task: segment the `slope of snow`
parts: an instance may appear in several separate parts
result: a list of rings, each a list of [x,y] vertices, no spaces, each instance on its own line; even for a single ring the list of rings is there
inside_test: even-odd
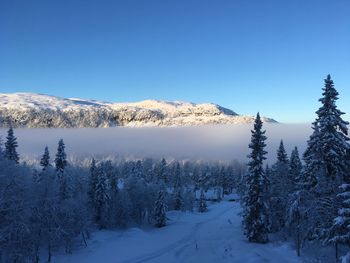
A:
[[[4,94],[0,94],[0,126],[4,127],[10,124],[16,127],[86,127],[139,126],[174,126],[216,124],[223,124],[250,123],[254,121],[254,116],[246,116],[238,115],[233,111],[212,103],[208,103],[198,104],[178,101],[172,102],[153,100],[147,100],[139,102],[129,103],[112,103],[100,101],[74,98],[68,99],[39,94],[29,93],[22,93]],[[264,118],[262,119],[267,122],[275,122],[272,119]]]
[[[9,93],[11,94],[2,93],[0,96],[0,107],[3,108],[22,110],[34,109],[37,110],[43,109],[54,110],[59,110],[77,108],[96,107],[105,106],[102,103],[89,100],[73,99],[67,99],[61,98],[54,96],[50,96],[41,94],[29,93]]]
[[[242,233],[240,213],[241,209],[239,203],[227,201],[209,206],[209,212],[204,214],[194,213],[185,213],[172,211],[168,213],[169,225],[160,229],[144,229],[134,228],[124,231],[101,231],[95,233],[89,243],[88,248],[82,248],[70,255],[61,255],[53,259],[53,263],[74,263],[78,262],[91,263],[99,262],[110,263],[141,263],[145,262],[160,263],[175,263],[179,262],[186,263],[205,262],[228,263],[259,263],[263,262],[280,263],[295,263],[300,262],[295,253],[287,244],[258,244],[248,243]]]

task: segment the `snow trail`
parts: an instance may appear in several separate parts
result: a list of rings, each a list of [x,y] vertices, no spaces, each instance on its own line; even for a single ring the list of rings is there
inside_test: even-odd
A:
[[[241,208],[238,202],[224,201],[218,204],[210,205],[208,213],[183,213],[173,211],[169,212],[170,221],[168,226],[160,229],[145,230],[131,229],[124,232],[104,231],[97,232],[93,237],[88,249],[75,250],[72,255],[62,255],[52,262],[74,263],[81,262],[88,263],[93,262],[116,263],[139,263],[143,262],[162,263],[190,263],[199,262],[204,263],[208,262],[225,263],[256,263],[266,262],[277,263],[293,263],[302,262],[287,244],[256,244],[247,242],[242,233],[240,212]]]

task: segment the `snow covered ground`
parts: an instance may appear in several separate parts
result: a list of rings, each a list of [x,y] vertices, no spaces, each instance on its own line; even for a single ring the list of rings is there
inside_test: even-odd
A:
[[[255,244],[247,242],[242,233],[240,212],[241,208],[238,202],[224,201],[218,204],[209,205],[209,211],[203,214],[197,213],[186,213],[171,211],[167,214],[169,218],[168,226],[160,229],[150,228],[145,229],[133,228],[123,231],[101,231],[94,233],[87,248],[83,248],[74,251],[72,255],[61,255],[53,258],[53,263],[77,263],[81,262],[88,263],[98,262],[111,263],[136,263],[140,262],[164,263],[181,262],[222,263],[229,262],[258,263],[265,262],[288,263],[301,262],[289,245],[272,243],[266,244]]]

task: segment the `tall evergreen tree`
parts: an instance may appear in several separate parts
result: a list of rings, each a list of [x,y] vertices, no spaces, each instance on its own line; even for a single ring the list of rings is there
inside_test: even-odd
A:
[[[206,201],[203,189],[201,189],[200,196],[198,203],[198,212],[202,213],[207,211],[207,208]]]
[[[96,188],[98,180],[97,170],[96,163],[95,159],[93,158],[91,163],[89,171],[90,171],[89,177],[88,188],[88,194],[89,202],[92,207],[94,207],[95,202],[95,198]]]
[[[67,165],[66,155],[65,150],[65,145],[63,141],[63,139],[59,139],[58,146],[56,155],[55,160],[55,164],[56,172],[58,176],[59,186],[58,193],[60,201],[66,200],[67,199],[71,197],[72,191],[71,186],[72,188],[71,181],[70,174],[69,174],[65,172],[65,168]]]
[[[180,187],[176,189],[174,195],[174,210],[182,210],[184,206],[183,191],[181,187]]]
[[[337,108],[336,103],[339,94],[334,87],[334,84],[329,74],[324,81],[325,83],[323,90],[322,96],[319,100],[322,106],[316,111],[317,117],[313,125],[313,133],[310,137],[307,148],[304,154],[305,166],[305,178],[308,180],[312,179],[315,181],[312,185],[311,189],[314,195],[316,203],[315,208],[314,235],[319,238],[328,239],[329,228],[332,226],[333,220],[336,214],[338,186],[341,185],[348,171],[349,167],[347,159],[347,152],[350,150],[347,125],[350,124],[342,119],[343,113]]]
[[[174,189],[178,189],[182,186],[181,177],[181,170],[180,163],[177,161],[174,166],[173,179],[174,177]]]
[[[19,156],[16,149],[18,147],[17,138],[14,136],[14,132],[12,127],[10,127],[7,134],[5,145],[5,157],[9,160],[11,160],[17,163],[19,162]]]
[[[347,150],[350,150],[348,134],[348,128],[349,122],[344,121],[341,117],[344,113],[337,109],[336,102],[339,94],[334,87],[333,81],[331,79],[329,74],[325,80],[325,86],[323,90],[323,96],[319,101],[323,104],[316,113],[318,114],[317,122],[320,130],[319,139],[322,146],[320,149],[322,154],[323,162],[326,176],[334,179],[337,177],[343,177],[345,172],[346,164],[345,162]]]
[[[338,94],[329,74],[325,80],[325,85],[323,89],[322,98],[319,99],[322,105],[316,113],[317,117],[313,125],[314,132],[310,137],[307,148],[304,154],[304,158],[306,165],[306,171],[313,174],[318,185],[318,191],[328,191],[333,194],[337,192],[337,186],[341,180],[342,180],[347,169],[346,156],[347,152],[350,148],[348,141],[350,139],[347,137],[348,131],[347,125],[350,124],[341,118],[344,113],[339,110],[336,105],[336,101],[338,100]],[[321,189],[327,186],[327,185],[331,187],[327,189]]]
[[[99,228],[104,228],[106,225],[105,219],[106,219],[105,215],[106,215],[108,207],[108,203],[109,197],[108,192],[107,178],[102,168],[98,166],[97,175],[97,182],[95,192],[95,219],[96,223],[101,227]]]
[[[297,147],[295,147],[292,152],[290,157],[289,170],[290,175],[294,185],[294,189],[296,189],[298,184],[300,184],[301,179],[302,165],[299,155],[299,152]]]
[[[321,148],[318,137],[319,137],[319,128],[317,122],[313,122],[312,127],[313,131],[309,138],[307,142],[307,147],[303,155],[303,157],[305,164],[304,170],[302,172],[302,179],[303,187],[308,190],[309,190],[315,187],[317,183],[316,174],[318,170],[321,165],[322,161],[320,148]]]
[[[168,179],[167,172],[167,163],[165,159],[166,158],[162,158],[160,162],[156,165],[155,169],[156,177],[157,182],[162,183],[167,183]]]
[[[167,207],[165,203],[164,196],[164,192],[165,191],[161,190],[158,192],[158,196],[156,201],[154,205],[153,216],[154,216],[155,226],[160,228],[166,225],[167,218],[166,215]]]
[[[308,189],[312,186],[313,180],[310,180],[310,178],[305,178],[306,173],[303,173],[303,166],[300,159],[298,149],[299,148],[295,147],[291,154],[289,166],[289,173],[293,183],[293,191],[289,195],[288,199],[287,212],[287,216],[286,216],[289,235],[293,237],[296,247],[298,257],[301,255],[301,249],[305,240],[310,236],[312,228],[313,227],[310,223],[310,217],[311,219],[313,214],[312,208],[314,204],[313,196]]]
[[[264,190],[264,184],[263,186],[264,176],[263,162],[266,158],[265,143],[266,138],[265,131],[262,130],[262,122],[258,113],[255,120],[254,127],[252,131],[251,143],[249,145],[251,152],[248,156],[250,160],[248,164],[248,172],[246,180],[247,188],[244,198],[244,211],[243,220],[244,232],[249,241],[252,242],[264,243],[268,242],[268,227],[266,223],[267,212],[266,205],[263,194]]]
[[[65,145],[63,139],[60,139],[59,141],[56,155],[55,162],[56,171],[60,173],[64,173],[63,172],[67,164],[65,149]]]
[[[281,140],[280,143],[279,147],[277,151],[277,162],[285,164],[288,164],[288,158],[284,145],[283,140]]]
[[[270,216],[271,224],[270,232],[277,232],[281,230],[285,226],[286,212],[286,207],[288,200],[288,195],[293,192],[293,182],[290,176],[289,171],[289,162],[287,154],[282,139],[279,146],[277,153],[277,162],[272,166],[272,170],[270,176],[270,210],[271,218]]]
[[[50,165],[50,157],[48,148],[46,145],[44,152],[44,153],[40,161],[40,166],[42,166],[42,170],[44,171],[47,170],[47,169]]]

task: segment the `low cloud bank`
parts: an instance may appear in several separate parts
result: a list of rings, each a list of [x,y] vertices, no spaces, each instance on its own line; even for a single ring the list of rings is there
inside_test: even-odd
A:
[[[130,156],[137,158],[147,157],[158,158],[164,157],[169,158],[215,160],[228,161],[234,159],[241,161],[247,161],[246,157],[249,152],[248,145],[250,141],[252,125],[218,125],[214,126],[181,127],[153,128],[128,128],[124,127],[108,128],[51,129],[16,129],[15,134],[18,139],[19,146],[18,150],[21,155],[31,158],[36,158],[41,155],[46,145],[48,146],[53,160],[57,146],[57,142],[61,137],[65,141],[67,153],[73,156],[102,156],[115,155],[119,157]],[[310,124],[265,124],[267,140],[268,162],[271,163],[275,161],[277,148],[281,139],[283,139],[288,155],[296,145],[302,154],[305,149],[307,140],[312,131]],[[6,136],[6,130],[1,129],[0,134],[4,140]]]

